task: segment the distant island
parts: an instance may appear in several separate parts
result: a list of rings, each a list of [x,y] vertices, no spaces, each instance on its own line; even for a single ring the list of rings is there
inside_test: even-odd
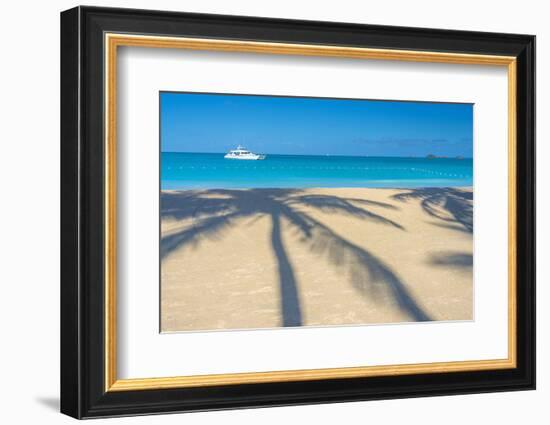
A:
[[[428,159],[435,159],[450,158],[447,156],[440,156],[432,154],[428,154],[426,157]],[[453,158],[456,159],[461,159],[459,160],[466,159],[462,156],[457,156]]]

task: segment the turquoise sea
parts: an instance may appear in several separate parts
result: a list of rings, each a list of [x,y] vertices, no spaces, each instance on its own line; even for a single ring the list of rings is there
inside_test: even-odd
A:
[[[473,178],[473,159],[429,158],[322,156],[290,155],[267,155],[265,160],[251,161],[224,159],[224,153],[183,153],[161,152],[161,189],[166,190],[202,188],[286,188],[333,187],[395,187],[399,188],[420,187],[443,187],[472,186]]]

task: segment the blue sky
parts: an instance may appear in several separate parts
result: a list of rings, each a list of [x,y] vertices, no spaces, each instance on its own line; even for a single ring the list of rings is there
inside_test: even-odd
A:
[[[240,144],[257,153],[306,155],[397,156],[424,156],[429,155],[472,157],[473,115],[473,104],[463,104],[332,99],[262,96],[184,93],[162,92],[160,96],[161,116],[161,151],[166,152],[225,152]]]

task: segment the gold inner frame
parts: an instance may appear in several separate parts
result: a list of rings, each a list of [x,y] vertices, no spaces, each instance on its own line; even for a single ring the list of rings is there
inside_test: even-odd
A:
[[[261,383],[380,376],[507,369],[516,367],[516,255],[517,251],[516,216],[516,58],[512,56],[501,56],[470,54],[332,46],[207,39],[152,36],[105,33],[105,51],[105,219],[105,391],[121,391]],[[508,357],[503,359],[353,367],[276,371],[130,379],[117,379],[116,270],[117,259],[116,250],[116,186],[116,148],[117,50],[119,46],[241,52],[273,54],[336,57],[348,58],[500,66],[507,67],[508,77]]]

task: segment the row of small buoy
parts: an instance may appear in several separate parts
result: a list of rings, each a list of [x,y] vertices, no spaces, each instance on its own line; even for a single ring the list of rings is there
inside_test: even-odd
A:
[[[215,170],[219,169],[230,170],[249,170],[253,169],[268,170],[268,169],[275,170],[302,170],[306,169],[315,170],[357,170],[380,171],[391,171],[418,172],[442,177],[467,178],[471,178],[471,175],[456,174],[424,169],[414,168],[384,167],[308,167],[310,166],[302,167],[288,167],[284,166],[280,167],[250,167],[246,168],[240,167],[233,167],[227,166],[223,167],[211,166],[187,166],[189,167],[180,166],[175,168],[183,171],[183,169],[202,170]],[[166,170],[171,170],[174,168],[169,166]]]

